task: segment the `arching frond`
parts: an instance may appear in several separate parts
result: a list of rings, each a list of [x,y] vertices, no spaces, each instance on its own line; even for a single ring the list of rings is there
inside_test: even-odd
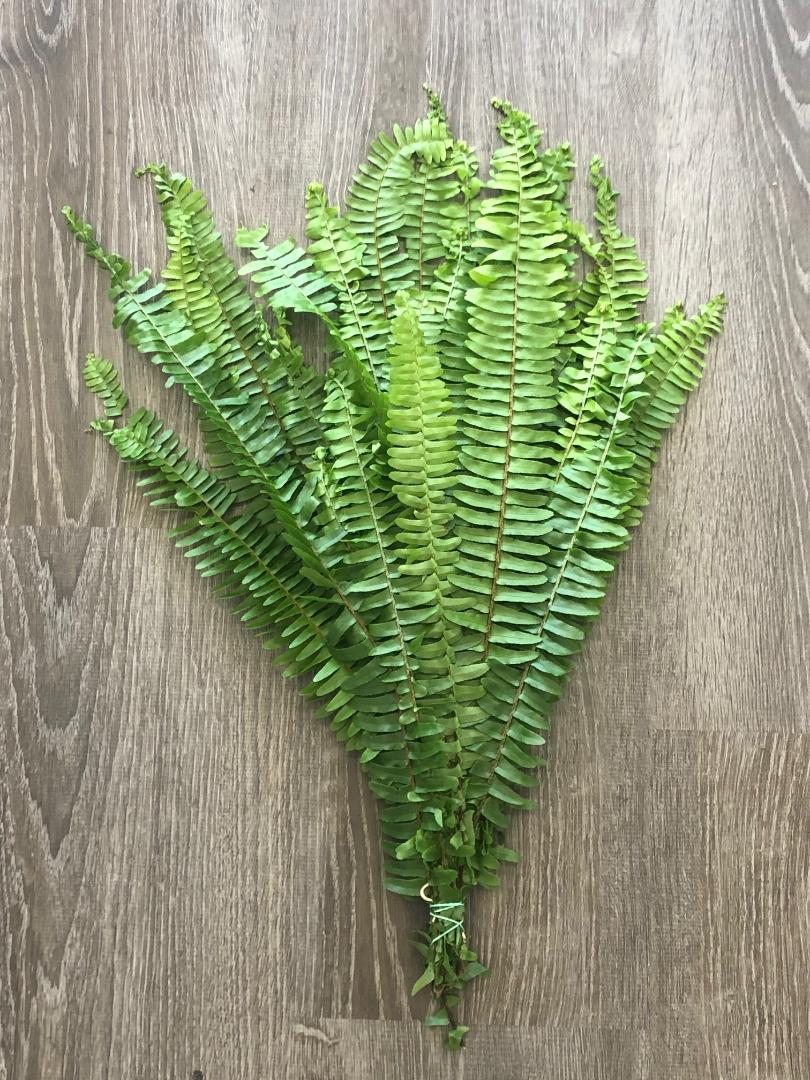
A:
[[[640,388],[645,394],[634,414],[632,427],[625,440],[636,456],[634,474],[639,484],[639,490],[627,515],[628,526],[640,522],[642,509],[647,503],[646,493],[652,468],[665,433],[675,420],[690,391],[695,389],[703,373],[707,351],[712,339],[720,333],[727,302],[723,294],[719,294],[702,307],[692,319],[686,317],[681,306],[677,304],[667,312],[655,341],[648,372]]]
[[[481,261],[468,273],[474,284],[466,293],[470,331],[466,343],[472,371],[464,377],[469,386],[460,412],[463,436],[458,487],[458,531],[465,549],[453,580],[457,589],[454,618],[478,639],[472,649],[479,662],[512,662],[511,652],[522,655],[527,614],[522,607],[533,606],[542,577],[535,560],[543,554],[542,536],[549,514],[538,486],[554,430],[544,430],[556,416],[556,389],[553,378],[557,346],[566,324],[566,308],[574,296],[572,240],[565,230],[565,186],[573,165],[566,147],[537,154],[540,133],[527,115],[498,102],[504,118],[498,126],[505,145],[494,153],[489,184],[496,194],[482,203],[472,247]]]
[[[268,640],[270,645],[284,650],[284,657],[297,673],[315,672],[334,663],[349,621],[341,618],[331,594],[310,586],[302,590],[297,561],[285,535],[261,503],[234,513],[236,495],[208,470],[191,458],[177,435],[148,410],[138,408],[125,426],[105,433],[112,448],[141,475],[139,485],[152,504],[163,509],[189,511],[189,515],[172,533],[177,543],[205,577],[218,578],[218,586],[236,605],[243,622]]]
[[[544,744],[550,707],[560,696],[572,659],[580,649],[587,624],[597,615],[617,553],[626,542],[627,532],[623,519],[637,486],[631,474],[635,456],[619,445],[629,426],[650,348],[645,327],[635,339],[616,346],[613,360],[591,393],[602,400],[600,423],[590,433],[580,435],[576,453],[569,454],[553,485],[548,503],[549,515],[544,529],[543,584],[538,588],[533,622],[527,622],[521,641],[523,652],[520,664],[492,663],[482,704],[488,714],[488,724],[499,727],[496,737],[488,726],[484,753],[491,759],[485,771],[470,781],[471,796],[478,804],[477,814],[501,829],[507,827],[506,810],[530,805],[516,788],[532,785],[528,757],[533,747]]]

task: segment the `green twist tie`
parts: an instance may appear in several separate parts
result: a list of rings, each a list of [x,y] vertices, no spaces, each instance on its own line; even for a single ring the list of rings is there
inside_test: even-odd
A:
[[[464,904],[460,902],[439,902],[430,904],[429,911],[431,920],[448,924],[443,931],[431,939],[430,945],[433,945],[459,928],[464,936],[463,923]],[[456,918],[448,914],[449,910],[461,908],[462,918]]]
[[[457,930],[461,930],[462,939],[466,942],[466,935],[463,927],[464,901],[456,901],[436,902],[432,901],[428,893],[429,883],[425,883],[420,890],[420,896],[429,906],[429,915],[431,922],[439,922],[447,924],[444,930],[430,940],[430,946]],[[450,914],[455,909],[461,909],[461,919]]]
[[[431,939],[430,944],[433,945],[456,930],[461,930],[462,937],[465,938],[463,923],[464,906],[462,902],[439,902],[430,904],[429,913],[431,921],[447,924],[443,930]],[[461,908],[461,919],[450,914],[451,910]]]

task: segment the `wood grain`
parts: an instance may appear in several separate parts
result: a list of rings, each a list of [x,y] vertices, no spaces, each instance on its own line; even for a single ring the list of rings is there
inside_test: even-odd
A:
[[[810,10],[804,0],[547,0],[260,2],[256,0],[8,0],[0,8],[0,297],[3,343],[0,476],[0,579],[0,1080],[200,1080],[492,1080],[805,1080],[810,1074],[810,587],[810,438]],[[302,235],[304,183],[318,176],[336,197],[379,128],[418,115],[425,78],[443,93],[456,128],[476,146],[493,145],[489,95],[506,95],[535,113],[553,139],[569,138],[582,161],[599,151],[624,193],[623,218],[651,264],[653,316],[678,297],[692,306],[722,286],[731,300],[728,327],[704,383],[664,448],[651,505],[557,717],[550,769],[536,812],[515,822],[514,841],[525,856],[498,893],[475,897],[472,930],[494,973],[472,991],[465,1011],[475,1027],[463,1056],[447,1056],[407,995],[416,967],[407,936],[419,925],[418,909],[382,892],[374,807],[353,764],[161,534],[161,524],[105,449],[82,432],[94,408],[80,388],[81,357],[92,347],[124,360],[133,397],[160,403],[186,429],[191,416],[111,330],[103,283],[60,226],[58,208],[66,201],[87,212],[105,238],[140,264],[161,265],[162,244],[148,191],[129,169],[154,158],[189,172],[209,193],[223,231],[268,220],[275,235]]]

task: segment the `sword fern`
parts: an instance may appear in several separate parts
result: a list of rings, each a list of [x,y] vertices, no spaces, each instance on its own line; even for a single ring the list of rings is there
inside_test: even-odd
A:
[[[504,843],[512,810],[529,807],[552,710],[606,592],[619,554],[641,516],[661,438],[701,376],[708,343],[720,331],[726,300],[718,295],[690,317],[676,304],[657,329],[640,318],[647,277],[633,241],[617,227],[617,195],[597,158],[589,170],[596,201],[596,237],[571,218],[566,195],[575,167],[568,145],[540,149],[541,132],[526,114],[496,99],[501,139],[484,182],[472,150],[452,135],[439,100],[430,92],[428,117],[375,140],[340,213],[316,183],[307,190],[307,245],[265,243],[267,229],[239,230],[236,243],[251,253],[240,270],[227,253],[200,190],[162,165],[149,165],[171,252],[160,281],[101,247],[88,224],[65,208],[68,226],[109,275],[115,323],[198,407],[206,464],[194,460],[177,435],[147,408],[130,411],[119,377],[109,360],[90,354],[83,375],[106,410],[92,425],[133,469],[151,503],[174,513],[173,541],[234,605],[234,609],[325,711],[338,738],[355,752],[379,801],[387,888],[429,903],[427,928],[418,945],[426,964],[413,992],[431,984],[435,1007],[427,1022],[447,1027],[450,1046],[459,1046],[467,1029],[454,1014],[465,982],[486,971],[466,941],[463,902],[474,885],[496,886],[500,863],[519,858]],[[318,318],[327,328],[332,354],[325,376],[308,364],[289,334],[290,312]]]

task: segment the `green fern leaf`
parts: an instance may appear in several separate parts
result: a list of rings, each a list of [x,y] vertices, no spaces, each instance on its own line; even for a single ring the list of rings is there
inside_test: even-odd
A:
[[[349,662],[357,650],[358,626],[327,580],[318,588],[310,578],[302,579],[298,559],[305,543],[293,520],[277,507],[275,517],[260,500],[236,510],[234,492],[192,458],[175,433],[147,409],[138,409],[126,426],[104,433],[112,448],[140,475],[139,485],[153,505],[165,510],[187,512],[187,518],[171,531],[176,544],[204,577],[214,579],[218,591],[227,596],[246,625],[264,639],[266,647],[277,650],[276,662],[286,664],[285,675],[310,675],[310,692],[329,699],[324,706],[335,710],[343,703],[336,691],[351,673]]]
[[[479,802],[477,814],[501,829],[506,827],[505,809],[530,805],[514,789],[525,784],[523,779],[516,780],[508,757],[509,749],[525,752],[544,743],[550,707],[560,695],[573,657],[580,651],[585,626],[597,616],[614,563],[612,556],[622,548],[628,535],[623,519],[637,486],[631,475],[635,455],[620,448],[620,442],[630,423],[634,390],[645,377],[639,359],[648,357],[650,349],[645,327],[635,341],[618,347],[600,392],[606,406],[602,430],[582,438],[577,453],[569,456],[552,488],[545,534],[545,580],[537,591],[536,624],[526,629],[521,639],[524,651],[522,665],[492,664],[486,682],[485,709],[500,728],[484,782],[471,781],[471,796]]]
[[[694,318],[688,320],[679,304],[668,311],[654,344],[649,370],[640,388],[646,394],[634,412],[632,429],[625,441],[636,455],[634,475],[639,484],[639,491],[627,516],[627,524],[634,525],[640,521],[651,472],[666,430],[671,426],[688,395],[697,385],[703,372],[707,350],[712,339],[721,332],[727,301],[720,293],[702,307]]]
[[[246,498],[260,491],[277,493],[290,466],[277,460],[278,434],[266,425],[264,408],[254,400],[253,387],[227,376],[216,348],[203,332],[194,328],[183,311],[174,304],[172,294],[160,284],[151,284],[147,270],[130,277],[128,264],[99,246],[86,222],[71,216],[68,220],[73,230],[86,246],[89,255],[101,263],[112,274],[110,296],[115,302],[114,325],[122,327],[129,342],[161,368],[167,376],[167,385],[180,384],[201,412],[201,424],[213,466],[225,474],[231,487]],[[313,509],[304,502],[302,512]]]

